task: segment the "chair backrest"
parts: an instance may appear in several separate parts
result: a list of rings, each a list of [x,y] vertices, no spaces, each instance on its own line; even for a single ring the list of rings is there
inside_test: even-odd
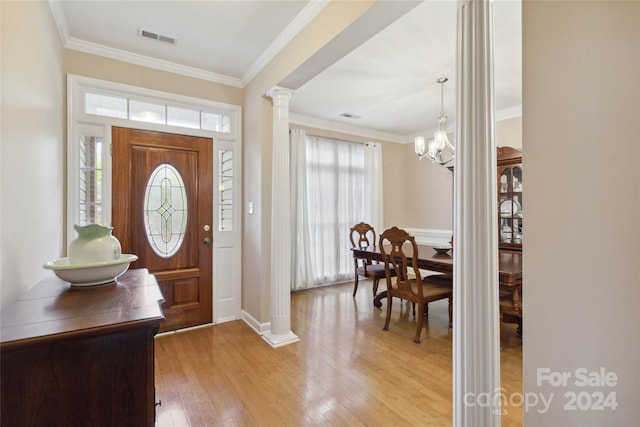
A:
[[[372,226],[364,222],[360,222],[352,227],[350,230],[350,237],[351,243],[353,248],[361,248],[371,246],[376,244],[376,232]]]
[[[386,230],[380,235],[379,244],[380,251],[385,261],[385,270],[388,288],[392,287],[392,280],[395,280],[396,288],[401,290],[410,292],[415,295],[421,298],[423,294],[422,289],[422,281],[419,269],[417,264],[418,256],[418,247],[414,237],[405,231],[395,226]],[[395,278],[389,273],[392,267],[395,271]],[[412,277],[407,273],[412,271],[415,277]],[[414,280],[418,286],[411,286]]]

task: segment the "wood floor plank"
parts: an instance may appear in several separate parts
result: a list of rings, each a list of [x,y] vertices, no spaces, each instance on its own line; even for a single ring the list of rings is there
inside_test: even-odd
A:
[[[385,302],[381,310],[373,307],[369,281],[362,280],[356,298],[352,297],[352,284],[348,283],[292,293],[291,317],[292,329],[300,338],[301,342],[274,349],[242,321],[237,321],[160,335],[156,339],[156,396],[162,403],[157,412],[158,427],[255,426],[450,426],[452,417],[452,332],[448,327],[447,301],[430,303],[428,316],[424,321],[420,344],[414,344],[415,323],[410,304],[394,301],[389,331],[382,331],[386,312]],[[515,334],[515,325],[502,325],[501,384],[507,395],[522,392],[522,367],[521,338]],[[522,408],[504,406],[501,425],[511,427],[522,426]]]

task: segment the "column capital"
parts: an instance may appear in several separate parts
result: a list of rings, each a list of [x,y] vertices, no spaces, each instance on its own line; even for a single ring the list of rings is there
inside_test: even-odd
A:
[[[295,91],[282,87],[275,86],[267,92],[266,95],[274,100],[274,102],[279,101],[288,101],[293,95]]]

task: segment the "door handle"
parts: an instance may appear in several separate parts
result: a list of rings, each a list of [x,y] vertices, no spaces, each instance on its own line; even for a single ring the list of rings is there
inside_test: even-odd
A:
[[[211,239],[207,237],[203,238],[203,243],[206,245],[210,245],[211,243]]]

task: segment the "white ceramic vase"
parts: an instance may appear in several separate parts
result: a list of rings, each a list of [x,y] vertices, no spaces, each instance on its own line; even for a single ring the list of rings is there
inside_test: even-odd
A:
[[[74,229],[78,232],[78,236],[69,246],[68,254],[69,264],[86,264],[117,260],[121,258],[121,245],[117,238],[112,235],[113,228],[97,224],[91,224],[83,226],[74,225]]]

